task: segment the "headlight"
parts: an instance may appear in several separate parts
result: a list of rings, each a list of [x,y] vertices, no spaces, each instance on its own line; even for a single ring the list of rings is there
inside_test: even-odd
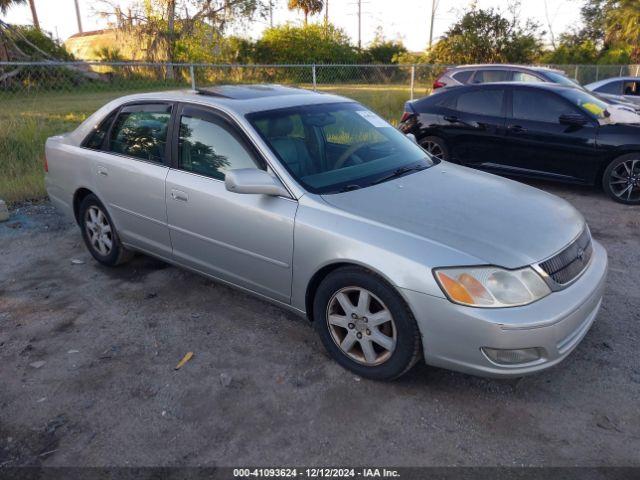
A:
[[[528,304],[540,299],[552,292],[544,281],[532,268],[528,267],[517,270],[508,270],[497,267],[463,267],[461,268],[443,268],[434,270],[435,276],[442,290],[452,302],[469,306],[494,308],[520,306]]]

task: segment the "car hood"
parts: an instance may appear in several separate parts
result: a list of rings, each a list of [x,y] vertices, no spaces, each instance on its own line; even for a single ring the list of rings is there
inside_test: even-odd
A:
[[[446,162],[442,162],[431,168],[377,185],[338,194],[324,195],[323,199],[333,206],[354,215],[434,241],[473,256],[483,263],[513,268],[529,265],[545,259],[564,248],[584,229],[585,221],[581,214],[567,202],[555,196],[520,183]]]

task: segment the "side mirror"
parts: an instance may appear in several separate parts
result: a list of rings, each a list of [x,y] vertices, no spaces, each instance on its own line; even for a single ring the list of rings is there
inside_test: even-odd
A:
[[[414,143],[416,144],[418,143],[416,138],[414,134],[411,133],[407,133],[406,136],[408,138]]]
[[[560,115],[559,119],[559,123],[564,125],[575,126],[583,126],[589,123],[589,119],[583,115],[576,113],[574,114],[566,114]]]
[[[225,179],[225,186],[228,191],[241,194],[260,194],[274,196],[281,196],[290,198],[290,194],[278,179],[267,172],[256,168],[248,168],[246,169],[234,169],[226,172]]]

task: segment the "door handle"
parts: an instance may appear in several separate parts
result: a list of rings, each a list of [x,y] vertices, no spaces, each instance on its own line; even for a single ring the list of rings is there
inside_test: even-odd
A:
[[[514,133],[522,133],[526,132],[526,129],[523,127],[519,125],[512,125],[508,127],[508,131]]]
[[[172,189],[170,194],[171,194],[172,199],[178,201],[182,201],[186,202],[188,201],[188,197],[187,193],[179,190]]]
[[[102,176],[108,176],[108,172],[107,171],[104,167],[100,166],[99,166],[97,170],[97,173]]]
[[[458,117],[454,116],[444,116],[443,118],[445,121],[453,123],[458,122]]]

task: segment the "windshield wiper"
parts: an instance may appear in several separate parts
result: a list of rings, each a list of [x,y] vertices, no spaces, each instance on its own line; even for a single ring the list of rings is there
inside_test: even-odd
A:
[[[348,184],[337,191],[340,193],[356,190],[362,188],[360,185],[356,184]]]
[[[420,165],[407,166],[399,168],[395,170],[390,174],[382,177],[378,179],[371,183],[371,185],[379,184],[392,179],[400,177],[410,172],[423,170],[429,167],[427,165],[419,164]]]

